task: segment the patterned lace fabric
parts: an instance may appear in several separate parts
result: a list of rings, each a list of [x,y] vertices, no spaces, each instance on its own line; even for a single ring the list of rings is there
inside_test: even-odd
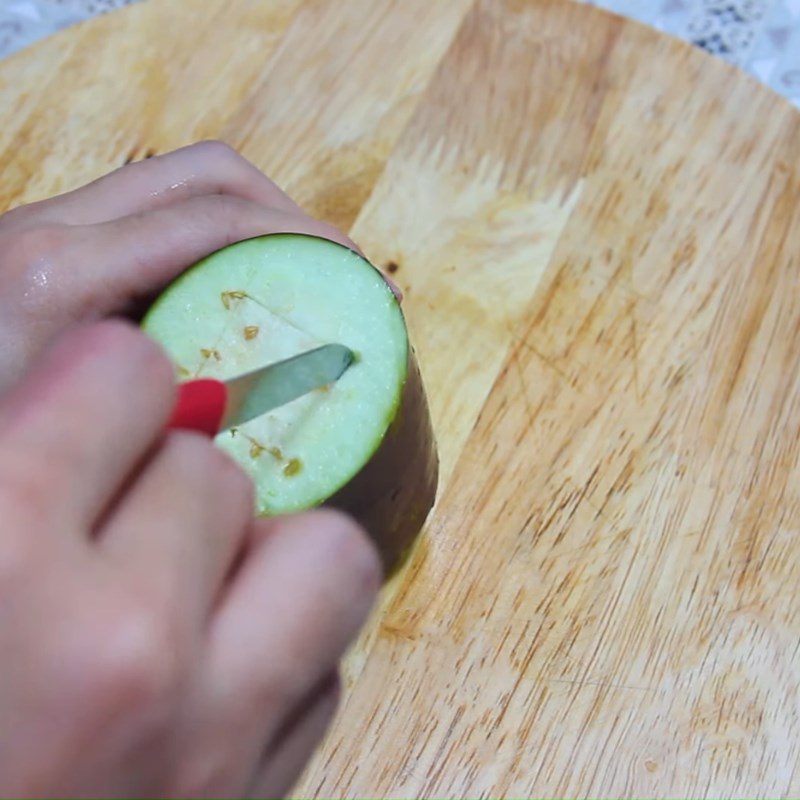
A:
[[[800,107],[800,0],[596,0],[593,4],[639,20],[668,33],[688,41],[743,68]]]
[[[136,0],[0,0],[0,56],[5,56],[35,41],[70,25],[96,15],[130,4]]]
[[[800,0],[581,0],[638,20],[690,42],[747,70],[800,107]],[[0,56],[7,55],[57,30],[94,15],[127,5],[138,0],[0,0]]]

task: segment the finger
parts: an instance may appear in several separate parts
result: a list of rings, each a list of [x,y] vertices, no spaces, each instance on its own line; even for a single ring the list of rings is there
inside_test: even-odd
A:
[[[128,578],[159,606],[193,622],[193,629],[204,622],[222,583],[251,525],[254,509],[252,484],[239,466],[208,439],[197,434],[179,431],[170,434],[120,502],[100,533],[100,548],[123,569]]]
[[[27,234],[33,241],[28,243],[28,257],[36,262],[36,269],[31,271],[24,288],[26,308],[50,311],[49,318],[82,316],[118,311],[134,299],[152,295],[194,262],[229,244],[256,236],[274,233],[297,233],[318,236],[350,246],[346,236],[329,225],[307,217],[269,209],[252,202],[224,195],[210,195],[191,199],[164,208],[88,227],[63,227],[37,241],[34,237],[37,231]]]
[[[172,406],[174,389],[171,364],[157,345],[127,323],[108,321],[74,331],[56,344],[18,387],[11,392],[0,410],[0,441],[3,455],[12,456],[15,476],[44,483],[46,503],[67,520],[90,525],[100,515],[112,497],[161,432]]]
[[[363,532],[345,516],[329,511],[319,511],[298,516],[262,522],[258,539],[239,570],[212,620],[207,660],[203,678],[207,697],[224,697],[225,701],[212,715],[261,741],[270,741],[294,709],[333,669],[366,618],[380,583],[380,568],[376,551]]]
[[[215,716],[202,685],[195,685],[174,734],[176,768],[168,795],[178,797],[235,797],[254,796],[254,787],[264,787],[269,780],[276,785],[291,782],[298,771],[292,765],[302,763],[324,733],[337,707],[340,694],[339,675],[334,671],[316,686],[296,709],[288,724],[272,742],[265,743],[262,718],[255,727],[228,724],[229,717]],[[278,793],[267,793],[266,797],[278,797]],[[218,687],[227,695],[229,687]],[[272,764],[277,758],[286,764]]]
[[[274,744],[268,751],[249,792],[248,796],[256,798],[271,798],[285,796],[295,783],[327,731],[335,715],[341,692],[338,674],[334,673],[324,681],[323,685],[312,697],[310,703],[304,703],[301,712],[293,721],[292,725],[277,735]]]
[[[252,164],[224,143],[212,141],[197,143],[166,154],[127,165],[85,186],[59,196],[15,209],[1,219],[5,228],[52,224],[83,225],[99,223],[157,208],[196,196],[212,194],[226,194],[289,213],[300,213],[299,207],[273,182]]]

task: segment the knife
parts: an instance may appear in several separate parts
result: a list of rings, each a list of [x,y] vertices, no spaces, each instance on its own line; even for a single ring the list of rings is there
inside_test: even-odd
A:
[[[328,344],[224,381],[208,378],[192,380],[179,384],[177,401],[167,427],[171,429],[188,429],[214,436],[221,431],[244,423],[317,389],[337,381],[354,360],[353,352],[341,344]]]

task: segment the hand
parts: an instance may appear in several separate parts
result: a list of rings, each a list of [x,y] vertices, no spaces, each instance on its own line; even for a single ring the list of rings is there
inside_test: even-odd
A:
[[[195,261],[228,244],[262,234],[282,232],[304,233],[321,236],[358,249],[351,240],[333,227],[308,217],[294,202],[256,168],[221,142],[204,142],[161,156],[131,164],[89,185],[59,197],[15,209],[0,217],[0,392],[18,378],[29,361],[60,332],[74,323],[132,311]]]
[[[237,466],[202,436],[184,432],[162,433],[175,397],[171,366],[156,345],[127,323],[103,322],[74,330],[49,350],[33,372],[0,401],[0,650],[4,654],[0,687],[0,795],[5,796],[278,796],[292,784],[325,728],[336,703],[336,663],[366,616],[379,584],[379,561],[367,539],[351,521],[331,512],[253,522],[251,486]],[[161,224],[145,213],[132,226],[139,232]],[[190,239],[176,232],[175,243],[188,249]],[[206,201],[186,201],[203,215]],[[69,253],[82,247],[70,232]],[[197,237],[202,226],[186,222]],[[123,246],[109,235],[107,247]],[[134,247],[147,249],[147,235]]]

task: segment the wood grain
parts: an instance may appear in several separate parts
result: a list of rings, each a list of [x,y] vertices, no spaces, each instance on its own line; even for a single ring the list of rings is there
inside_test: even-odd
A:
[[[127,160],[203,137],[224,137],[291,191],[310,212],[349,229],[376,263],[395,268],[429,393],[442,456],[441,497],[408,567],[385,589],[380,607],[345,663],[348,691],[336,725],[296,791],[299,796],[788,796],[800,794],[800,481],[800,289],[800,114],[731,67],[637,25],[566,0],[461,0],[447,3],[311,0],[154,0],[58,36],[0,65],[2,207],[73,187]]]

